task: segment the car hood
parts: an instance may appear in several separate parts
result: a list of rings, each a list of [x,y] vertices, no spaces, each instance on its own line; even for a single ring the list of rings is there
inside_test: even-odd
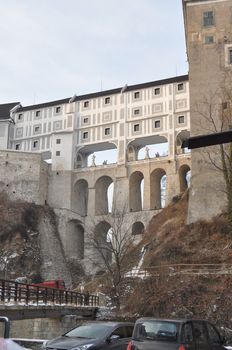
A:
[[[100,341],[96,339],[83,338],[71,337],[67,337],[63,336],[49,341],[46,343],[46,348],[49,349],[65,349],[69,350],[77,346],[88,344],[98,344]]]

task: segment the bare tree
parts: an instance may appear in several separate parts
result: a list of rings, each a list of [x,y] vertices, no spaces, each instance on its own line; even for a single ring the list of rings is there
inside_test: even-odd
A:
[[[232,127],[232,74],[228,73],[225,78],[222,85],[213,93],[209,92],[207,97],[203,97],[202,100],[197,103],[195,112],[199,114],[202,122],[198,124],[202,134],[204,132],[208,134],[226,131],[230,130]],[[227,207],[228,221],[232,235],[232,143],[228,144],[222,144],[204,149],[205,159],[218,173],[222,175],[224,186],[214,190],[220,190],[226,194],[227,202]]]
[[[136,240],[136,235],[132,235],[132,226],[129,222],[129,217],[125,206],[120,210],[114,209],[111,214],[110,218],[105,216],[99,217],[97,222],[93,222],[87,234],[89,244],[92,249],[92,255],[90,258],[99,271],[104,271],[105,273],[103,280],[105,290],[107,291],[111,299],[112,304],[118,309],[120,309],[122,297],[124,293],[125,281],[127,278],[127,272],[131,270],[134,267],[136,259],[134,250],[132,249]]]

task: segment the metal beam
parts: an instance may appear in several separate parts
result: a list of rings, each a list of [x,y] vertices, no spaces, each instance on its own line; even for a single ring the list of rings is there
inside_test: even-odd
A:
[[[209,146],[221,144],[228,143],[232,142],[232,131],[225,131],[223,132],[215,133],[207,135],[201,135],[193,137],[191,137],[183,141],[181,148],[195,149]]]

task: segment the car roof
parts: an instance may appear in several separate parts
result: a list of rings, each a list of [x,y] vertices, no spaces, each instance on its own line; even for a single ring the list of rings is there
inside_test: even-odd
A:
[[[153,321],[168,322],[183,323],[189,321],[195,321],[208,322],[207,320],[197,319],[191,319],[187,318],[179,319],[171,319],[161,318],[147,317],[144,317],[137,319],[136,322],[147,321]]]
[[[89,321],[82,323],[82,325],[87,324],[102,324],[108,326],[106,325],[114,327],[117,326],[126,326],[124,325],[134,326],[134,323],[132,322],[124,322],[108,321]]]

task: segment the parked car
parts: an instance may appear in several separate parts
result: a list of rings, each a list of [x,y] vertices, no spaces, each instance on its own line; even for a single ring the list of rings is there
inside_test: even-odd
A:
[[[51,350],[60,350],[58,349],[67,350],[102,350],[106,349],[119,350],[126,350],[128,344],[131,339],[134,323],[118,322],[100,322],[94,321],[92,322],[87,322],[77,326],[70,331],[59,337],[44,343],[42,349]]]
[[[168,319],[142,318],[136,321],[131,341],[128,345],[127,350],[220,350],[225,349],[223,345],[225,342],[225,338],[221,337],[218,331],[214,325],[208,321],[189,319],[174,320]]]

